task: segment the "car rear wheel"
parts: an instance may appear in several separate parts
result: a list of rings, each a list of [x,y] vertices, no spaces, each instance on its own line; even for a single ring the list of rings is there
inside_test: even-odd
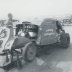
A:
[[[70,37],[68,33],[64,33],[66,34],[62,34],[60,38],[60,44],[62,48],[68,48],[70,43]]]
[[[32,43],[28,45],[26,49],[24,59],[25,57],[25,61],[29,62],[33,60],[36,56],[36,46]]]

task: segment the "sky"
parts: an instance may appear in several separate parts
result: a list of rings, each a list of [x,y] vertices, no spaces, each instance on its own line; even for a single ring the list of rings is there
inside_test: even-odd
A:
[[[10,13],[12,13],[14,17],[14,18],[21,19],[26,19],[26,17],[29,21],[32,17],[33,18],[37,19],[37,17],[64,17],[69,15],[72,14],[72,0],[0,0],[0,19],[2,19],[7,18],[7,14]]]

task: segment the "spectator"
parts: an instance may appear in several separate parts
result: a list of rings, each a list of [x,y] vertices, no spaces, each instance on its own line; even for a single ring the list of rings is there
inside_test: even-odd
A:
[[[13,30],[13,16],[10,12],[8,15],[8,20],[6,26],[7,24],[7,26],[10,30],[10,38],[13,38],[14,31]]]

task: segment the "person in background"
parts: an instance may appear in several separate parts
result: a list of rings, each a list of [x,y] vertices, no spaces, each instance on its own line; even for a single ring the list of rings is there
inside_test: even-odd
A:
[[[8,15],[8,20],[6,25],[10,30],[10,38],[13,38],[13,33],[14,35],[13,28],[13,16],[10,12]]]
[[[13,16],[10,12],[8,15],[8,20],[6,25],[8,26],[6,27],[12,28],[13,26]]]
[[[59,23],[61,22],[56,21],[57,29],[58,34],[61,30],[62,31],[64,32],[64,31],[61,24]]]

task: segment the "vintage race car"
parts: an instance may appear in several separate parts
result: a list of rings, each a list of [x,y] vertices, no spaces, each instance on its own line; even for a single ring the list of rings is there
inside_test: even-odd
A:
[[[52,19],[44,19],[44,21],[42,22],[40,26],[31,24],[25,24],[24,28],[25,26],[24,30],[26,30],[29,35],[29,37],[32,41],[32,38],[34,40],[35,38],[35,42],[37,46],[46,45],[57,43],[64,48],[68,48],[68,47],[70,43],[70,37],[68,33],[65,33],[65,32],[62,26],[58,20]]]
[[[30,23],[32,22],[29,22],[25,21],[27,22],[22,22],[22,24],[18,24],[14,27],[13,28],[9,26],[8,28],[8,26],[2,27],[0,29],[0,67],[4,67],[15,61],[16,61],[18,66],[21,67],[21,59],[25,61],[29,61],[28,62],[32,61],[35,57],[36,56],[38,47],[56,43],[60,46],[64,48],[68,48],[68,47],[70,43],[70,37],[68,33],[65,33],[65,32],[62,27],[62,26],[58,20],[50,19],[45,19],[41,24],[40,26]]]
[[[0,67],[2,68],[3,67],[4,68],[10,64],[14,62],[17,62],[17,64],[20,68],[21,66],[21,61],[19,60],[25,61],[23,60],[31,61],[35,58],[36,54],[36,50],[35,43],[33,43],[30,39],[25,36],[24,35],[23,29],[24,25],[22,24],[17,24],[16,26],[12,28],[11,26],[6,26],[0,27]],[[23,30],[22,31],[22,32],[19,31]]]
[[[37,40],[37,43],[40,45],[44,45],[56,43],[59,43],[61,47],[62,46],[64,48],[68,48],[70,41],[70,37],[68,33],[65,33],[64,28],[63,30],[62,26],[58,20],[50,19],[45,19],[41,24],[39,28],[39,32]],[[39,41],[38,42],[38,40],[39,40]]]

